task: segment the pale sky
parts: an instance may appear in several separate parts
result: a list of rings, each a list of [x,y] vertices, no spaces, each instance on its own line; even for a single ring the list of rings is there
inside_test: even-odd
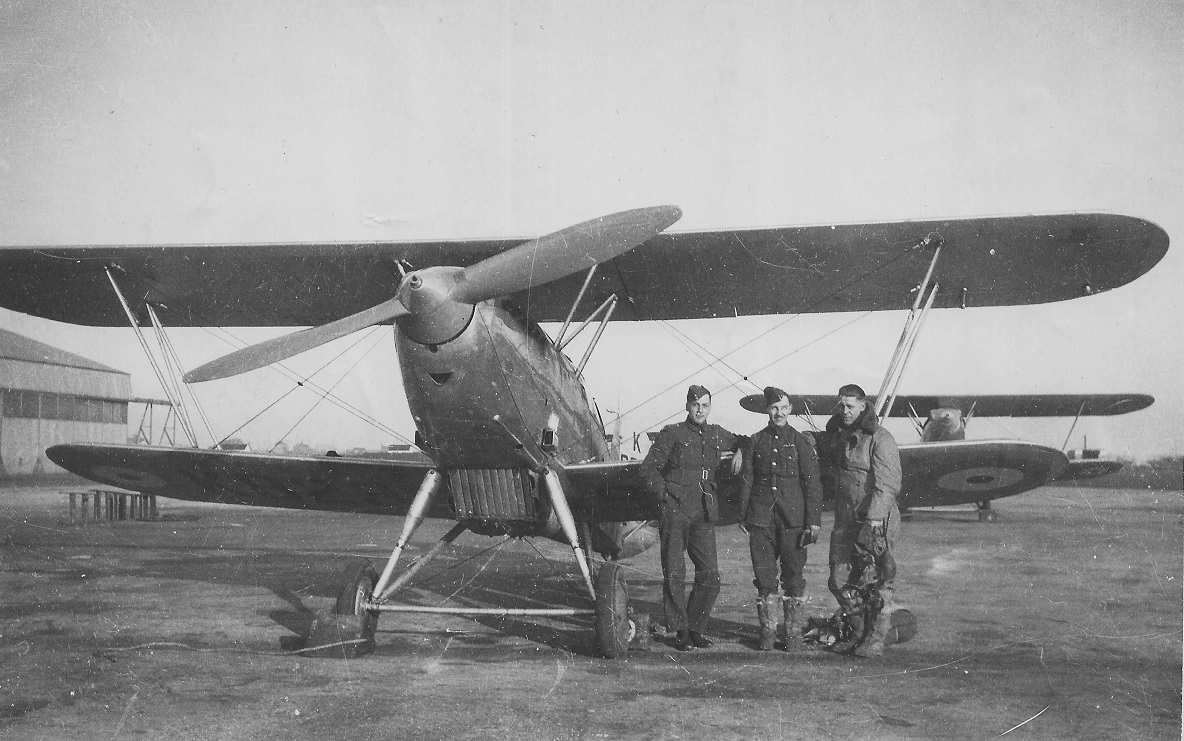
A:
[[[1159,223],[1174,241],[1165,260],[1134,284],[1103,295],[1045,306],[937,311],[928,321],[901,393],[1141,392],[1157,398],[1152,409],[1120,418],[1082,420],[1071,438],[1127,457],[1184,451],[1181,389],[1184,256],[1184,2],[970,3],[927,2],[807,3],[402,3],[126,0],[119,2],[8,3],[0,11],[0,245],[413,239],[537,235],[616,210],[673,202],[686,214],[674,230],[1090,211],[1127,214]],[[680,412],[687,376],[717,391],[714,420],[743,432],[763,424],[735,403],[754,387],[725,388],[743,375],[796,392],[826,393],[851,380],[875,389],[900,330],[903,314],[845,315],[782,317],[611,325],[584,376],[602,408],[628,410],[624,431],[650,429]],[[409,437],[412,431],[387,328],[376,331],[317,380],[328,386],[373,346],[335,391]],[[300,422],[315,397],[301,390],[238,434],[265,448],[296,424],[288,439],[341,448],[392,442],[389,436],[323,404]],[[137,395],[163,396],[129,329],[83,329],[0,311],[1,326],[130,372]],[[282,376],[266,371],[197,388],[221,437],[289,388]],[[971,437],[1021,437],[1061,448],[1072,420],[974,420]],[[186,365],[193,367],[229,349],[208,332],[190,329],[171,333]],[[682,334],[719,356],[759,335],[763,338],[709,371]],[[292,362],[298,369],[317,369],[357,336]],[[907,425],[893,427],[902,443],[915,440]],[[275,331],[235,331],[252,342]]]

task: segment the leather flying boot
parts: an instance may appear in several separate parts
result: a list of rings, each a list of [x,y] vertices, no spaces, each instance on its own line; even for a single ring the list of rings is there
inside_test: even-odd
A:
[[[694,649],[689,629],[677,630],[674,645],[674,647],[680,651],[689,651]]]
[[[785,651],[790,652],[800,650],[802,646],[802,636],[803,600],[798,597],[787,597],[783,601],[784,618],[783,637]]]
[[[864,641],[860,643],[854,651],[854,655],[865,658],[873,658],[882,656],[887,635],[891,627],[891,612],[887,610],[881,610],[876,618],[870,633]]]
[[[759,644],[758,649],[764,651],[771,650],[774,645],[776,630],[776,593],[770,595],[759,597],[756,603],[760,627]]]
[[[862,641],[865,625],[861,609],[856,608],[849,612],[844,611],[846,622],[850,629],[850,633],[844,640],[836,642],[831,648],[834,652],[843,653],[847,653],[854,649]]]

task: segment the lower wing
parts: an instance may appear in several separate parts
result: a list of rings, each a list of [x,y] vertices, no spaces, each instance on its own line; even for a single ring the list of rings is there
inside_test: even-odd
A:
[[[68,444],[49,447],[45,454],[61,467],[90,480],[135,491],[184,500],[271,507],[395,515],[405,514],[431,462],[419,460],[392,460],[333,457],[295,457],[214,450],[116,445]],[[435,497],[428,517],[453,517],[447,497]]]
[[[1061,480],[1084,480],[1102,477],[1117,472],[1123,468],[1123,462],[1110,459],[1076,459],[1069,461],[1067,466],[1057,478]]]
[[[1015,495],[1045,485],[1059,476],[1069,463],[1062,451],[1032,443],[1010,440],[963,440],[957,441],[912,444],[900,446],[903,480],[898,500],[902,508],[960,504],[984,501]]]
[[[565,473],[586,501],[591,503],[592,519],[599,522],[614,522],[652,520],[660,517],[658,503],[646,489],[639,471],[642,462],[638,460],[573,464],[564,468]],[[739,521],[739,513],[735,502],[740,480],[730,474],[730,463],[723,463],[716,477],[720,519],[716,525],[734,524]]]

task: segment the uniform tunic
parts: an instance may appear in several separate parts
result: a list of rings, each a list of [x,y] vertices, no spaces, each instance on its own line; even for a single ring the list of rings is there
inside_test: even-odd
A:
[[[737,447],[737,436],[715,424],[696,425],[688,419],[681,423],[667,426],[658,433],[640,469],[648,491],[657,498],[661,508],[660,530],[666,628],[673,631],[689,629],[702,633],[720,589],[714,522],[720,519],[715,477],[723,453]],[[685,597],[686,585],[685,552],[696,569],[689,599]]]
[[[804,596],[805,583],[803,573],[808,552],[798,545],[804,527],[821,525],[821,481],[817,456],[811,440],[790,426],[778,427],[770,425],[752,436],[750,448],[744,456],[739,504],[742,518],[748,530],[755,584],[761,597],[778,591],[778,566],[780,562],[780,585],[788,597]]]

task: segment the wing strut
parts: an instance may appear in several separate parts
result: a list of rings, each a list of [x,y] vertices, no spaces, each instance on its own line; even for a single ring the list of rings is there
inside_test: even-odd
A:
[[[1088,403],[1087,401],[1083,401],[1080,406],[1068,433],[1065,441],[1062,447],[1062,453],[1066,450],[1076,426]]]
[[[111,266],[105,266],[104,270],[112,286],[122,308],[161,386],[169,400],[186,436],[190,442],[192,448],[200,448],[194,428],[180,397],[180,392],[169,381],[146,340],[131,308],[112,273]],[[167,354],[162,351],[166,356],[164,360],[168,360]]]
[[[945,239],[935,233],[931,233],[915,245],[913,249],[935,247],[934,253],[922,282],[917,286],[915,299],[888,367],[877,397],[875,412],[882,419],[889,414],[905,367],[920,330],[922,321],[932,304],[936,294],[937,286],[930,290],[929,286]],[[920,307],[928,291],[929,295],[924,308]]]
[[[184,371],[174,346],[167,334],[157,312],[154,304],[146,303],[146,309],[153,325],[161,352],[169,371],[168,380],[172,382],[178,399],[183,401],[182,389],[188,392],[191,400],[207,432],[214,443],[218,445],[219,439],[214,433],[211,425],[197,397],[189,386],[178,384],[176,380],[183,376]],[[187,410],[183,406],[180,410],[187,414]],[[194,426],[190,420],[190,427]]]
[[[570,325],[574,315],[588,288],[598,268],[598,264],[594,264],[589,270],[584,282],[571,307],[555,341],[556,345],[562,347],[563,343],[563,339]]]
[[[918,319],[914,326],[905,351],[900,361],[888,400],[883,408],[884,416],[890,415],[896,399],[898,388],[906,370],[916,343],[935,298],[939,288],[939,284],[934,284]]]
[[[576,375],[579,376],[586,365],[597,345],[617,305],[617,298],[615,294],[610,297],[607,310],[598,327],[576,370]]]

